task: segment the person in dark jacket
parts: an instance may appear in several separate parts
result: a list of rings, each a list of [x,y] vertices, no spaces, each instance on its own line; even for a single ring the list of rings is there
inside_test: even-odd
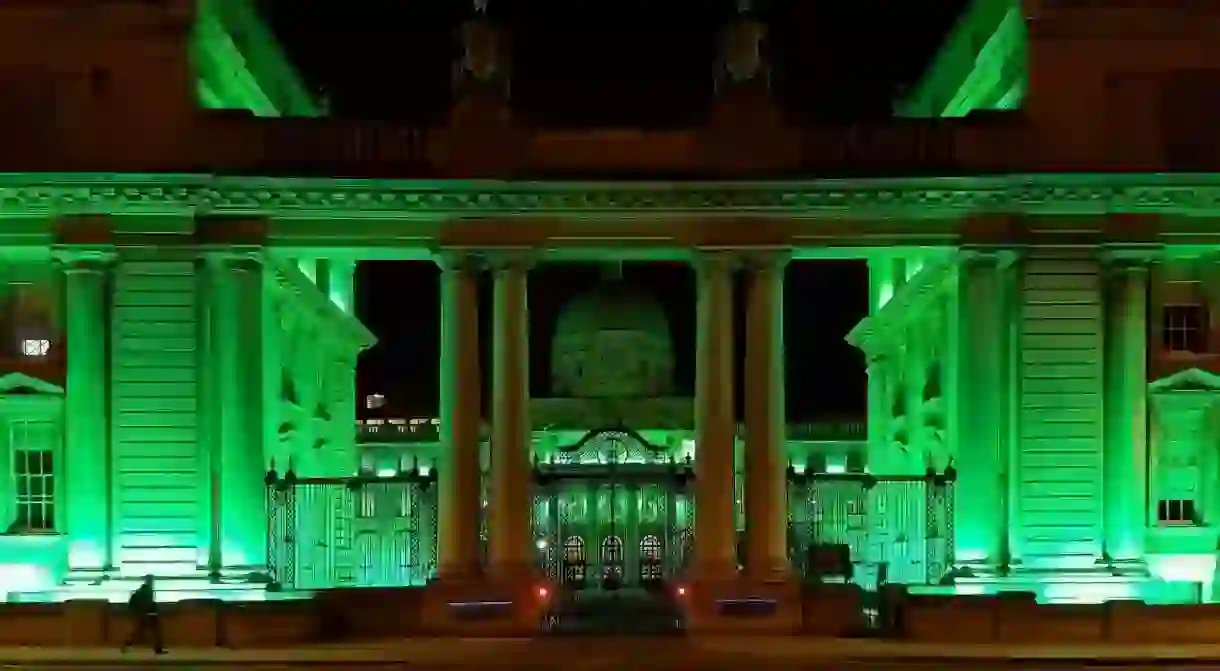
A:
[[[150,636],[155,654],[164,654],[166,651],[163,644],[163,638],[155,598],[154,577],[149,575],[144,578],[143,583],[133,592],[129,600],[129,612],[135,618],[136,623],[130,636],[120,649],[124,652],[134,645],[144,642]]]

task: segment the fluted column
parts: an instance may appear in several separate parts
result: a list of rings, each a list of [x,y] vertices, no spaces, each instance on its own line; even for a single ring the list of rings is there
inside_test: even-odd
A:
[[[1147,381],[1148,270],[1145,265],[1135,262],[1113,266],[1108,311],[1107,355],[1109,359],[1106,406],[1108,421],[1105,434],[1104,471],[1104,493],[1106,554],[1117,569],[1144,571],[1144,539],[1147,525],[1148,475]]]
[[[437,577],[442,580],[461,581],[474,578],[480,572],[480,549],[481,479],[479,453],[481,418],[477,277],[473,259],[461,253],[443,253],[436,258],[441,268],[440,425],[441,449],[438,472],[437,526],[438,530]]]
[[[209,256],[207,275],[213,282],[210,293],[210,362],[211,387],[215,402],[210,406],[216,413],[215,420],[217,445],[213,474],[219,481],[214,488],[221,569],[226,572],[241,573],[259,570],[266,560],[266,497],[264,479],[264,370],[262,357],[265,344],[263,312],[266,289],[263,259],[255,253],[228,253]]]
[[[110,467],[108,454],[107,379],[107,277],[112,256],[104,250],[65,249],[60,256],[65,276],[66,322],[66,394],[64,412],[65,433],[63,458],[66,529],[69,540],[69,567],[72,572],[99,572],[112,566],[109,495],[106,474]]]
[[[494,279],[493,395],[489,519],[489,566],[494,577],[510,579],[530,575],[534,548],[531,536],[532,477],[531,466],[531,430],[529,416],[529,365],[527,288],[528,258],[525,254],[505,253],[491,257]]]
[[[748,281],[744,394],[745,443],[746,573],[751,580],[768,581],[787,578],[791,570],[787,554],[787,519],[786,444],[783,316],[783,283],[788,254],[768,254],[750,257]]]
[[[724,252],[705,252],[697,258],[696,426],[697,442],[695,460],[695,578],[709,581],[726,580],[736,576],[735,500],[734,448],[735,442],[733,353],[732,257]]]

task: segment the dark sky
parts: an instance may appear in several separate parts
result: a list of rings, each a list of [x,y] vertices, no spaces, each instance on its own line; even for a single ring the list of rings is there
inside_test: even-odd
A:
[[[513,48],[513,105],[518,114],[538,125],[676,127],[698,123],[710,106],[717,31],[736,4],[731,0],[491,0],[491,14],[511,28]],[[454,30],[469,13],[469,2],[454,0],[258,0],[267,19],[311,87],[327,95],[334,115],[418,123],[440,123],[452,100],[452,62],[458,51]],[[966,2],[962,0],[859,0],[832,2],[813,0],[759,0],[754,6],[771,24],[772,89],[791,119],[801,124],[887,118],[894,95],[916,79]],[[865,413],[864,376],[861,356],[841,339],[866,312],[867,276],[862,263],[798,263],[789,267],[785,299],[788,413],[791,420]],[[438,271],[428,263],[363,263],[358,274],[359,313],[381,342],[363,357],[360,370],[361,392],[381,391],[411,415],[428,415],[437,411]],[[594,266],[543,265],[530,276],[533,393],[544,394],[549,376],[549,339],[560,309],[571,296],[596,285],[600,271]],[[693,273],[682,265],[626,266],[625,279],[648,288],[666,308],[674,336],[680,390],[693,390],[694,300]]]

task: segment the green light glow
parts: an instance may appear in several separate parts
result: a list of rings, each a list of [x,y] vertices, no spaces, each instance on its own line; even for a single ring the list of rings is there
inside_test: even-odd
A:
[[[208,109],[247,109],[257,116],[320,116],[324,112],[307,91],[301,79],[289,63],[272,34],[258,15],[250,0],[198,0],[192,53],[198,79],[198,91],[201,105]]]
[[[1026,61],[1026,30],[1021,0],[974,0],[947,37],[922,78],[895,106],[896,115],[906,117],[963,117],[975,110],[1003,110],[1019,108],[1028,77]]]

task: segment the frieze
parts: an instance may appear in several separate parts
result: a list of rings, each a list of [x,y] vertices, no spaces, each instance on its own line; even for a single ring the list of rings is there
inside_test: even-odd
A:
[[[105,214],[246,215],[290,217],[330,216],[396,219],[496,216],[697,215],[768,215],[854,218],[881,215],[915,218],[954,218],[978,212],[1024,212],[1034,214],[1138,213],[1213,214],[1220,208],[1220,175],[1121,174],[1031,175],[881,179],[838,179],[801,182],[729,182],[645,183],[505,182],[413,180],[369,180],[178,175],[0,174],[0,216]]]

